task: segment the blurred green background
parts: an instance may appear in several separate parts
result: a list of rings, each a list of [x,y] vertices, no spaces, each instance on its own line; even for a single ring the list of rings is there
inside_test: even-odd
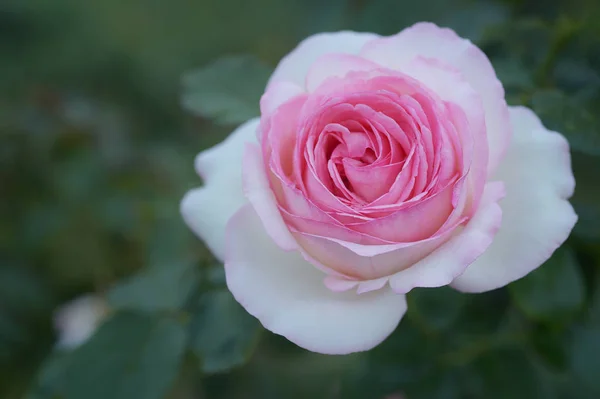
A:
[[[402,391],[408,399],[511,398],[589,399],[600,397],[600,23],[600,3],[596,0],[496,0],[329,0],[2,0],[0,12],[0,398],[29,399],[381,398]],[[271,70],[303,37],[316,32],[349,29],[391,34],[421,19],[452,27],[486,51],[505,86],[509,103],[532,106],[548,127],[564,133],[571,143],[577,188],[573,203],[581,218],[570,240],[544,267],[504,289],[480,295],[462,295],[449,289],[415,290],[409,296],[409,312],[391,338],[371,352],[346,356],[325,356],[309,353],[264,330],[234,302],[225,289],[222,268],[182,223],[178,208],[183,193],[201,183],[192,168],[195,153],[222,140],[236,125],[258,112],[256,104]],[[108,302],[110,312],[101,328],[86,344],[72,351],[57,348],[52,315],[61,304],[92,292]]]

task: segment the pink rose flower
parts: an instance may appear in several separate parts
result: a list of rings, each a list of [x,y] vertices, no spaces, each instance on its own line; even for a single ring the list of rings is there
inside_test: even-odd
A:
[[[242,124],[222,143],[197,155],[196,168],[206,185],[188,193],[180,204],[186,222],[224,262],[228,287],[242,306],[268,329],[311,351],[340,355],[372,348],[386,338],[395,328],[406,311],[405,294],[413,288],[449,285],[462,292],[481,292],[501,287],[528,274],[549,258],[566,239],[578,218],[567,200],[575,190],[567,141],[559,134],[547,130],[532,111],[523,107],[507,107],[503,89],[486,55],[472,43],[430,23],[419,23],[390,38],[368,33],[342,32],[310,36],[279,63],[261,100],[261,117]]]

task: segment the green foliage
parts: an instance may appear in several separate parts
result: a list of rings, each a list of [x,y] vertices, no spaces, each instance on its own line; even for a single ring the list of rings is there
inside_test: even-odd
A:
[[[558,322],[566,316],[573,316],[582,307],[585,298],[584,285],[579,266],[574,254],[567,246],[557,250],[553,257],[538,269],[522,279],[510,285],[509,290],[517,306],[521,308],[532,320],[551,322]]]
[[[120,309],[130,309],[150,312],[163,311],[174,311],[183,307],[192,292],[198,284],[198,273],[194,265],[189,262],[182,262],[166,267],[156,267],[146,270],[141,274],[122,282],[111,290],[108,294],[108,299],[111,306]]]
[[[215,122],[225,124],[239,124],[260,114],[259,105],[260,97],[264,91],[267,80],[272,71],[253,58],[244,56],[222,58],[203,68],[184,76],[183,81],[184,92],[182,98],[183,107],[194,114],[207,118],[213,118]]]
[[[259,322],[247,313],[235,300],[228,291],[222,290],[205,292],[200,298],[194,312],[192,331],[192,348],[201,360],[203,372],[213,373],[227,371],[236,366],[244,364],[249,358],[253,349],[256,345],[260,328]]]
[[[549,129],[564,133],[573,149],[596,156],[600,156],[600,119],[596,111],[600,105],[600,98],[590,98],[590,94],[584,93],[570,96],[556,89],[542,90],[534,92],[531,101],[533,109],[544,122]],[[600,85],[597,89],[600,94]]]
[[[595,399],[600,395],[600,186],[600,110],[599,3],[595,0],[558,1],[508,0],[366,0],[147,1],[6,0],[0,4],[0,182],[0,397],[8,399],[241,399],[254,398],[379,399],[400,391],[410,399],[492,399],[496,398]],[[346,356],[325,356],[307,352],[268,332],[229,295],[222,267],[182,223],[177,204],[188,189],[201,184],[193,169],[194,154],[221,141],[235,125],[259,114],[259,99],[275,64],[304,37],[312,33],[345,29],[392,34],[422,19],[446,25],[483,47],[505,88],[508,102],[532,107],[548,128],[563,133],[570,143],[577,186],[572,202],[580,218],[567,247],[558,250],[544,266],[506,288],[479,295],[459,294],[450,288],[416,289],[408,295],[409,311],[395,332],[373,351]],[[58,305],[91,292],[107,300],[111,315],[85,344],[72,350],[58,350],[51,318]]]

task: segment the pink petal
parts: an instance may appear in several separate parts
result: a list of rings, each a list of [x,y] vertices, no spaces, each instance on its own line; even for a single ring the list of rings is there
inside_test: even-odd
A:
[[[360,33],[348,31],[343,31],[332,33],[320,33],[309,37],[304,40],[293,50],[281,60],[271,77],[267,87],[270,87],[273,83],[281,81],[289,81],[294,83],[301,87],[305,87],[305,81],[308,71],[311,66],[320,56],[330,53],[336,53],[357,54],[366,43],[378,37],[377,35],[369,33]]]
[[[500,226],[502,219],[502,212],[497,202],[504,194],[503,184],[499,182],[487,183],[479,209],[475,215],[461,231],[457,231],[453,237],[422,260],[390,277],[390,285],[395,292],[406,293],[415,287],[437,287],[449,284],[458,276],[488,248]]]
[[[248,144],[244,153],[243,168],[243,187],[245,196],[251,203],[261,220],[266,231],[273,240],[284,250],[294,250],[297,246],[296,241],[292,236],[279,211],[275,197],[271,189],[267,178],[261,153],[258,146]]]
[[[569,148],[567,141],[560,134],[546,130],[532,111],[524,107],[510,107],[510,114],[514,132],[513,141],[505,159],[497,170],[494,179],[503,180],[506,186],[506,197],[501,203],[503,214],[502,226],[489,249],[459,277],[452,283],[453,287],[466,292],[481,292],[501,287],[524,276],[546,261],[552,254],[567,238],[577,220],[577,216],[567,200],[573,193],[575,182],[571,170]]]
[[[282,104],[304,93],[303,88],[291,82],[284,81],[282,82],[277,82],[269,86],[261,98],[260,103],[261,114],[264,115],[270,114],[276,110]]]
[[[348,73],[354,71],[367,71],[380,68],[380,65],[359,56],[349,54],[333,53],[329,53],[321,56],[311,65],[306,78],[306,88],[308,92],[312,92],[322,83],[329,78],[336,77],[342,78]]]
[[[225,268],[228,287],[236,299],[249,313],[258,318],[267,329],[286,338],[304,348],[316,352],[328,354],[345,354],[368,350],[382,342],[396,327],[406,310],[406,303],[404,295],[396,295],[388,288],[361,295],[352,292],[334,293],[323,285],[324,274],[305,261],[297,252],[285,252],[275,245],[261,227],[261,222],[251,206],[245,206],[231,220],[227,229],[227,248]]]
[[[468,40],[460,38],[455,32],[449,29],[442,29],[431,23],[418,23],[413,26],[402,31],[396,35],[382,38],[368,42],[361,51],[360,55],[389,68],[396,69],[401,71],[406,67],[417,57],[423,57],[436,59],[448,64],[460,71],[464,77],[482,98],[485,111],[485,117],[488,135],[489,155],[488,171],[490,175],[499,164],[505,153],[510,142],[511,132],[507,105],[504,96],[504,89],[499,81],[491,64],[485,54]]]

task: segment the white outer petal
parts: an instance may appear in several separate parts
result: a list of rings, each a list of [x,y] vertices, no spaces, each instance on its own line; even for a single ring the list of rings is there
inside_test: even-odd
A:
[[[309,263],[296,251],[287,252],[278,247],[265,232],[262,223],[249,203],[234,215],[227,228],[227,249],[225,267],[228,287],[236,299],[249,313],[258,318],[267,329],[286,338],[304,348],[316,352],[328,354],[344,354],[371,349],[385,339],[395,328],[406,311],[405,295],[396,295],[388,288],[359,295],[353,292],[335,293],[325,287],[323,283],[324,274]]]
[[[282,59],[269,80],[268,87],[276,82],[287,81],[292,82],[305,89],[305,80],[310,67],[320,56],[329,53],[335,53],[358,54],[362,47],[368,42],[379,37],[378,35],[370,33],[363,33],[348,31],[342,31],[333,33],[319,33],[304,39],[298,46]]]
[[[536,115],[526,107],[510,107],[510,114],[514,132],[513,139],[506,156],[493,179],[504,181],[506,188],[506,196],[501,202],[503,213],[502,225],[490,248],[452,283],[453,287],[465,292],[481,292],[501,287],[524,276],[545,262],[568,237],[578,218],[567,199],[572,195],[575,183],[571,169],[568,143],[562,135],[546,130]]]
[[[195,161],[196,170],[205,182],[204,186],[189,191],[181,201],[180,210],[185,221],[195,234],[202,239],[218,259],[223,260],[225,245],[225,227],[229,219],[246,201],[243,194],[242,185],[242,170],[243,154],[246,143],[257,143],[256,132],[259,122],[259,118],[254,118],[241,125],[224,141],[209,149],[198,154]]]

